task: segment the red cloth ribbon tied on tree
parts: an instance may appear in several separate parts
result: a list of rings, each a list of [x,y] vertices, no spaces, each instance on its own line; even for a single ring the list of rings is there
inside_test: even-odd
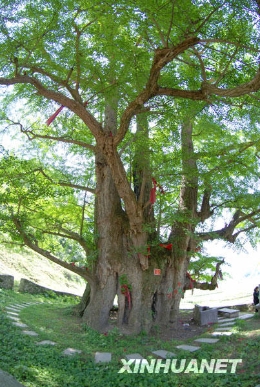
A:
[[[150,195],[150,203],[153,205],[155,203],[156,199],[156,190],[157,184],[155,180],[156,179],[152,179],[153,183],[153,187],[151,188]]]
[[[50,116],[46,122],[47,127],[48,126],[52,123],[62,110],[65,107],[62,105],[61,104],[60,108],[58,108],[54,114]],[[88,103],[88,101],[84,102],[83,106],[86,107]]]
[[[54,120],[62,110],[64,108],[63,104],[59,109],[57,109],[55,113],[51,116],[49,118],[46,122],[46,123],[48,127]]]
[[[168,244],[166,244],[160,243],[159,246],[169,250],[173,249],[172,248],[172,243]]]
[[[121,293],[127,298],[128,302],[129,310],[131,307],[131,294],[129,289],[127,285],[126,284],[122,284],[124,285],[121,285]]]
[[[150,195],[150,203],[153,205],[155,203],[156,199],[156,188],[158,187],[161,193],[163,194],[166,192],[163,189],[163,187],[157,183],[157,182],[153,177],[152,179],[153,187],[151,188]]]
[[[147,246],[147,255],[145,255],[149,258],[151,254],[151,247],[149,246]]]
[[[195,282],[194,278],[193,280],[191,276],[187,271],[186,273],[186,278],[190,279],[189,280],[189,289],[193,289],[194,288],[194,284],[193,283]]]

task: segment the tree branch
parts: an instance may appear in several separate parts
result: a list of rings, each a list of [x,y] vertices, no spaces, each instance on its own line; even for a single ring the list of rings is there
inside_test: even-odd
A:
[[[182,180],[180,192],[180,208],[183,210],[189,210],[193,216],[197,215],[197,206],[198,184],[198,172],[197,161],[195,155],[192,135],[193,131],[193,124],[189,118],[184,121],[184,122],[181,128],[181,134],[182,154],[181,158],[182,166]]]
[[[67,107],[73,112],[78,115],[90,130],[96,139],[105,137],[104,135],[101,124],[97,121],[93,115],[86,110],[83,103],[69,98],[65,95],[59,92],[52,90],[46,88],[37,78],[26,75],[21,75],[17,74],[14,78],[4,78],[0,77],[0,85],[10,86],[17,84],[23,84],[32,85],[38,92],[42,96],[49,100],[53,100],[59,104]]]
[[[16,228],[22,238],[24,242],[24,244],[37,253],[43,256],[62,267],[77,274],[86,280],[91,282],[92,280],[92,275],[87,270],[70,264],[61,260],[54,256],[48,251],[39,247],[37,244],[32,241],[24,231],[22,227],[21,222],[15,217],[13,217],[13,221]]]
[[[212,290],[216,289],[217,286],[218,288],[218,279],[221,278],[222,273],[221,272],[220,267],[224,262],[224,258],[223,260],[217,263],[215,272],[211,279],[211,281],[210,283],[206,282],[200,282],[195,280],[190,277],[190,275],[186,274],[186,279],[184,287],[184,291],[195,288],[197,289],[206,290]]]
[[[84,219],[85,215],[86,201],[86,195],[87,193],[85,192],[83,203],[82,209],[82,213],[80,227],[80,237],[82,238],[83,231]]]
[[[209,95],[214,95],[228,97],[239,97],[244,95],[247,94],[258,91],[260,88],[260,68],[259,68],[254,78],[248,82],[245,83],[236,87],[228,89],[220,88],[219,88],[214,85],[209,83],[204,83],[202,86],[202,90]]]
[[[220,88],[208,82],[202,82],[201,89],[197,90],[184,90],[173,88],[162,87],[158,87],[156,95],[163,95],[168,96],[188,99],[195,100],[207,101],[208,97],[212,95],[224,97],[238,97],[258,91],[260,88],[260,70],[258,70],[254,78],[248,82],[240,85],[233,88]]]
[[[43,234],[53,235],[55,236],[64,237],[75,241],[78,242],[85,252],[87,254],[91,253],[90,252],[85,240],[84,239],[81,235],[75,232],[68,230],[63,227],[59,227],[58,225],[59,230],[58,232],[50,231],[45,231],[41,230]]]
[[[169,46],[169,44],[171,31],[173,27],[174,15],[174,11],[175,7],[174,6],[174,2],[172,2],[171,7],[171,16],[170,18],[168,30],[166,36],[166,42],[168,48]]]
[[[96,147],[92,145],[79,140],[68,138],[61,136],[41,135],[36,133],[32,130],[23,128],[22,124],[17,123],[13,123],[19,125],[20,125],[20,129],[22,133],[26,135],[30,141],[37,138],[45,139],[70,144],[79,145],[80,147],[88,149],[94,152]]]
[[[228,225],[227,225],[221,229],[210,232],[202,233],[198,233],[197,235],[201,240],[205,241],[219,239],[225,240],[231,243],[234,243],[237,237],[240,233],[257,227],[257,225],[254,221],[253,217],[256,215],[260,214],[260,209],[247,214],[244,214],[241,210],[237,210],[233,216],[233,217]],[[242,222],[246,221],[247,220],[248,220],[253,223],[253,226],[248,227],[241,230],[240,230],[234,234],[233,233],[236,227],[237,226]]]
[[[73,188],[82,190],[83,191],[89,192],[93,194],[97,193],[96,192],[96,189],[94,189],[87,187],[76,184],[70,183],[72,182],[68,182],[60,181],[56,182],[46,174],[42,168],[41,168],[33,170],[36,172],[39,171],[44,177],[54,184],[61,186],[65,186]]]
[[[59,86],[64,86],[69,92],[74,99],[74,100],[80,102],[78,103],[83,103],[83,100],[82,102],[79,92],[78,94],[78,90],[76,90],[69,86],[68,82],[73,71],[73,68],[70,69],[67,75],[66,81],[46,71],[41,68],[36,66],[31,66],[33,67],[28,67],[28,70],[33,71],[31,72],[41,74],[47,77],[54,82]]]
[[[210,203],[211,190],[209,189],[205,189],[204,192],[201,207],[200,211],[197,214],[203,224],[204,222],[204,221],[212,216],[214,212],[215,211],[211,210]]]
[[[122,115],[119,129],[115,137],[114,145],[118,145],[124,137],[129,126],[131,120],[135,115],[139,113],[145,103],[150,99],[156,95],[158,95],[158,80],[162,69],[175,58],[182,53],[187,49],[199,43],[199,39],[195,37],[189,37],[176,46],[171,48],[164,48],[155,50],[154,59],[151,68],[148,80],[145,88],[127,107]]]

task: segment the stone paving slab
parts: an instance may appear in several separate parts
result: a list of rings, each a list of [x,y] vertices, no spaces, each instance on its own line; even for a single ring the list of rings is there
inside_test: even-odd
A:
[[[239,310],[227,308],[220,308],[222,309],[218,309],[218,313],[223,314],[227,317],[238,317],[239,315]]]
[[[237,321],[237,318],[219,318],[218,321],[218,323],[233,322],[234,320],[234,323],[236,319]]]
[[[152,352],[154,355],[163,359],[167,359],[169,358],[176,357],[176,354],[166,350],[157,350]]]
[[[221,308],[217,310],[222,313],[232,313],[230,314],[235,313],[240,311],[238,309],[226,308]]]
[[[9,306],[5,307],[5,309],[8,309],[6,310],[11,311],[19,313],[21,310],[17,308],[11,307],[7,307]]]
[[[0,387],[23,387],[25,386],[20,383],[12,376],[8,373],[4,371],[0,370]]]
[[[255,315],[253,314],[243,314],[245,315],[241,315],[240,314],[239,319],[243,319],[241,320],[251,318]]]
[[[56,345],[56,343],[52,341],[48,340],[44,340],[40,342],[35,343],[37,344],[35,345]]]
[[[82,351],[77,349],[72,348],[69,348],[65,349],[62,353],[65,355],[70,356],[74,355],[78,353],[78,354],[82,353]]]
[[[13,320],[18,322],[19,320],[20,322],[20,318],[18,316],[16,317],[17,316],[8,315],[6,317]]]
[[[133,353],[135,354],[130,354],[125,356],[125,357],[127,360],[136,359],[142,359],[140,360],[145,359],[138,353]]]
[[[18,317],[19,315],[19,313],[17,312],[7,311],[6,314],[9,315],[15,316]]]
[[[228,336],[232,335],[232,332],[223,331],[225,332],[218,331],[218,332],[216,331],[214,332],[212,332],[211,335],[215,336],[219,336],[223,335],[224,336]]]
[[[198,338],[200,339],[195,339],[194,341],[203,343],[207,343],[211,344],[212,342],[212,344],[218,342],[219,340],[220,339],[205,338]]]
[[[22,333],[30,336],[38,336],[38,333],[37,333],[33,331],[31,331],[23,330]]]
[[[105,363],[110,362],[112,358],[112,354],[107,352],[96,352],[95,355],[95,363]]]
[[[20,303],[16,303],[14,304],[10,304],[7,306],[14,307],[19,307],[20,308],[24,306],[24,305]]]
[[[193,352],[199,349],[200,349],[200,347],[188,345],[180,345],[176,346],[176,348],[189,351],[189,352]]]
[[[13,305],[8,305],[15,308],[22,309],[26,307],[25,305],[19,304],[11,304]]]
[[[12,324],[18,327],[23,328],[28,328],[28,325],[25,324],[20,322],[12,322]]]
[[[232,330],[233,328],[234,327],[227,326],[225,327],[221,327],[215,328],[215,331],[226,331],[227,332]]]
[[[232,326],[235,325],[235,321],[230,321],[232,322],[219,323],[219,326],[224,327]]]
[[[19,316],[20,314],[18,310],[10,309],[11,310],[7,310],[5,313],[10,315],[11,314],[15,316]]]

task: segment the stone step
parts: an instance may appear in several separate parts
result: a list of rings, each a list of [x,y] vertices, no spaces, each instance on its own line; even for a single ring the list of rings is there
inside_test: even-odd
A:
[[[225,331],[221,332],[223,331],[214,331],[216,332],[212,332],[211,335],[214,336],[228,336],[232,335],[232,332]]]
[[[15,308],[22,309],[23,309],[27,306],[26,305],[20,304],[11,304],[13,305],[8,305],[13,307]]]
[[[125,357],[127,360],[136,359],[142,359],[140,360],[145,359],[138,353],[133,353],[135,354],[130,354],[125,356]]]
[[[9,315],[17,317],[19,316],[19,313],[18,312],[6,311],[6,314]]]
[[[215,331],[226,331],[227,332],[232,330],[233,328],[234,327],[227,326],[225,327],[221,327],[215,328]]]
[[[197,346],[185,345],[179,345],[177,346],[176,347],[176,348],[184,350],[191,352],[197,351],[197,350],[201,348]]]
[[[12,322],[12,324],[18,327],[23,328],[28,328],[28,325],[25,324],[20,322]]]
[[[35,343],[37,344],[35,345],[56,345],[56,343],[52,341],[48,340],[44,340],[40,342]]]
[[[227,327],[235,325],[235,321],[229,321],[231,322],[220,323],[218,324],[220,328],[221,327]]]
[[[172,352],[165,350],[156,350],[158,351],[154,351],[151,353],[158,357],[162,359],[166,359],[174,357],[176,357],[176,354]]]
[[[222,308],[217,310],[219,314],[229,318],[232,318],[239,317],[239,310],[227,308]]]
[[[33,331],[23,330],[22,333],[26,335],[33,336],[38,336],[38,333],[37,333]]]
[[[72,348],[69,348],[65,349],[62,353],[63,355],[72,356],[76,354],[78,354],[82,353],[82,351],[77,349]]]
[[[231,322],[235,322],[236,319],[237,321],[237,318],[227,318],[219,317],[218,319],[218,323]]]
[[[18,308],[16,308],[11,306],[7,306],[4,308],[8,311],[18,312],[18,314],[21,310]]]
[[[199,339],[195,339],[194,341],[202,343],[206,343],[213,344],[219,341],[219,339],[205,338],[197,338]]]
[[[4,371],[0,370],[0,386],[5,387],[24,387],[24,385],[23,385],[16,380],[13,376]]]
[[[105,363],[110,362],[112,358],[112,354],[107,352],[96,352],[95,355],[95,363]]]
[[[7,315],[6,317],[13,320],[14,321],[20,321],[20,319],[18,315],[17,316],[11,315]]]
[[[239,319],[243,320],[246,319],[251,318],[255,315],[253,314],[244,314],[240,316],[239,315]]]

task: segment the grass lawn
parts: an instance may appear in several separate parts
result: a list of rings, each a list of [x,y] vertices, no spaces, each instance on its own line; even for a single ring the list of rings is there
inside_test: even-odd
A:
[[[77,300],[67,297],[59,297],[55,298],[35,296],[2,290],[0,294],[1,305],[0,312],[0,338],[1,342],[0,361],[0,369],[7,371],[11,374],[26,387],[147,387],[207,387],[240,387],[256,387],[260,382],[260,313],[249,320],[237,320],[231,336],[222,336],[216,344],[199,344],[201,350],[191,353],[175,349],[176,345],[185,344],[196,345],[193,339],[163,341],[156,337],[144,334],[134,337],[124,336],[119,333],[116,328],[106,334],[101,334],[89,328],[73,314],[73,307]],[[179,363],[185,360],[187,366],[194,358],[194,364],[200,364],[203,358],[209,362],[213,359],[242,359],[242,363],[237,366],[235,373],[231,373],[228,367],[226,373],[198,373],[195,366],[178,373],[172,372],[164,373],[163,367],[156,373],[150,373],[146,370],[142,373],[119,372],[123,365],[121,360],[126,354],[139,353],[148,361],[152,360],[151,351],[162,349],[176,353]],[[37,338],[23,335],[20,328],[13,325],[11,320],[6,315],[5,306],[23,302],[39,302],[43,303],[29,306],[21,311],[19,315],[22,321],[39,334]],[[104,364],[95,364],[93,355],[97,352],[112,352],[112,362]],[[83,353],[72,356],[66,356],[61,353],[67,348],[79,349]],[[40,346],[35,343],[42,340],[50,340],[56,342],[55,346]],[[202,337],[211,337],[209,332]]]

